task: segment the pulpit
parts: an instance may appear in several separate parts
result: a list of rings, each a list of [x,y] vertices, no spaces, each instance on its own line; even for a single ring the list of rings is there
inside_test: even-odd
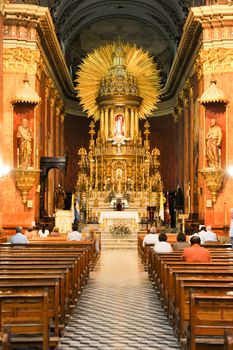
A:
[[[72,225],[73,215],[71,210],[63,210],[57,209],[55,213],[55,226],[57,226],[59,228],[59,232],[62,233],[67,233],[72,231]]]

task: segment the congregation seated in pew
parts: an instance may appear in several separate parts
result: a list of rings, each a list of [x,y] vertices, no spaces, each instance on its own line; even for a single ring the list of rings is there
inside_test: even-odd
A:
[[[60,227],[55,226],[49,236],[52,237],[60,237],[59,228]]]
[[[67,239],[69,241],[75,240],[79,241],[82,241],[82,232],[81,234],[78,230],[78,226],[77,224],[73,224],[73,228],[72,226],[73,231],[69,233],[68,232]]]
[[[21,243],[23,244],[28,243],[28,239],[27,238],[22,232],[23,231],[21,226],[17,226],[16,228],[16,232],[10,239],[10,243],[13,244],[17,244]]]
[[[190,246],[189,242],[186,241],[186,235],[182,232],[180,232],[178,233],[176,238],[177,242],[173,244],[173,251],[180,251],[184,249],[185,248]]]
[[[154,248],[155,252],[160,253],[169,253],[173,251],[171,244],[167,242],[167,235],[164,233],[160,233],[158,237],[158,242],[156,243],[155,244]]]
[[[49,236],[49,231],[46,226],[47,225],[42,225],[39,230],[38,233],[39,236],[41,237],[45,237]]]
[[[144,236],[143,243],[143,247],[145,247],[145,245],[150,244],[154,244],[158,242],[158,236],[156,227],[152,226],[150,229],[150,232]]]
[[[201,240],[199,236],[197,236],[193,235],[190,240],[191,245],[192,246],[188,248],[184,248],[182,257],[184,261],[191,262],[211,262],[211,258],[209,250],[205,248],[201,247]]]

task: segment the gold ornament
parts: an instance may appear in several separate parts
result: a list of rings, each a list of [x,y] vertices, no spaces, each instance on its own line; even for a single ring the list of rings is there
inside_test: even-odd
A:
[[[116,96],[128,95],[126,96],[139,96],[142,100],[139,109],[139,118],[144,118],[150,115],[155,108],[159,100],[160,88],[160,79],[157,67],[149,53],[129,44],[123,44],[119,42],[106,45],[95,50],[84,59],[77,72],[77,77],[76,81],[78,85],[76,89],[81,100],[84,109],[87,113],[88,117],[94,117],[97,121],[100,117],[99,108],[96,99],[100,96],[106,95],[109,91],[109,95],[113,94]]]
[[[224,171],[223,169],[215,168],[204,168],[206,169],[202,169],[200,172],[204,177],[206,184],[211,193],[213,203],[215,203],[217,198],[217,194],[220,189],[221,189],[223,181],[224,175]]]

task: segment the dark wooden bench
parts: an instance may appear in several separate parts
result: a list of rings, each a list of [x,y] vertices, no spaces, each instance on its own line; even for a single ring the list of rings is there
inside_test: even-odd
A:
[[[188,328],[187,326],[187,331],[186,335],[188,347],[191,350],[196,350],[198,344],[205,345],[224,345],[225,341],[225,332],[228,330],[233,330],[233,295],[215,295],[217,296],[210,295],[200,294],[190,291],[190,315],[193,315],[190,319],[190,324]]]
[[[228,330],[225,331],[225,350],[233,350],[233,331],[228,329]]]
[[[61,329],[62,325],[60,315],[60,310],[59,287],[59,279],[53,277],[47,278],[40,277],[32,279],[33,278],[23,278],[19,280],[14,279],[10,274],[5,276],[1,276],[0,285],[0,293],[11,293],[15,291],[23,292],[36,291],[40,291],[41,289],[48,288],[49,308],[49,315],[50,333],[52,337],[53,335],[53,340],[58,342],[58,338],[61,333]]]
[[[176,284],[179,284],[179,293],[176,297],[174,312],[174,328],[182,344],[185,339],[185,330],[190,321],[189,304],[189,299],[190,289],[196,293],[200,293],[204,295],[213,295],[211,296],[220,295],[227,295],[227,293],[233,293],[233,278],[220,278],[216,277],[202,278],[195,279],[191,277],[187,280],[186,278],[182,279],[176,280]]]
[[[16,292],[0,293],[0,333],[3,327],[9,329],[11,340],[11,348],[18,348],[23,345],[37,347],[44,350],[48,350],[50,345],[49,340],[48,293],[46,288],[42,291]]]
[[[36,244],[20,245],[0,244],[0,290],[3,296],[6,292],[17,293],[39,292],[45,286],[48,290],[48,318],[50,326],[50,345],[56,346],[58,342],[58,336],[62,333],[76,303],[83,287],[89,276],[90,260],[93,259],[93,242],[85,244],[70,243],[54,244],[50,243],[48,244]],[[57,282],[55,288],[54,278]]]
[[[9,344],[10,340],[9,333],[6,327],[2,327],[2,331],[0,333],[0,350],[8,350],[10,349]]]

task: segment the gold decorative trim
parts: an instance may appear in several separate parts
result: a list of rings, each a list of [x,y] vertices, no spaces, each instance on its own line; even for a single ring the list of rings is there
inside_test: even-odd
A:
[[[218,48],[220,49],[215,49],[205,50],[203,49],[200,51],[195,64],[195,69],[197,73],[198,77],[198,79],[200,79],[202,75],[209,75],[213,73],[220,73],[233,72],[233,53],[232,48]]]
[[[215,203],[217,198],[217,194],[220,189],[221,189],[223,181],[224,175],[224,171],[223,169],[213,168],[206,168],[199,171],[203,176],[205,180],[206,184],[206,185],[211,193],[213,203]]]
[[[40,170],[32,169],[24,169],[26,170],[17,169],[16,171],[15,169],[16,186],[17,188],[20,192],[22,199],[23,204],[25,205],[27,202],[27,197],[29,192],[32,188],[37,178],[40,173]]]
[[[119,42],[103,46],[95,50],[84,59],[77,72],[77,77],[76,81],[78,85],[76,89],[81,100],[81,104],[89,117],[94,117],[97,121],[100,117],[100,113],[98,103],[100,102],[98,98],[108,98],[106,94],[106,88],[110,95],[122,98],[122,96],[132,94],[133,88],[136,84],[138,91],[135,91],[133,98],[140,97],[141,101],[139,109],[139,118],[144,118],[152,113],[157,106],[159,100],[160,88],[160,79],[157,67],[149,53],[128,44],[123,44]],[[115,86],[112,92],[112,84]],[[130,80],[132,84],[129,84]]]
[[[6,72],[36,74],[39,66],[42,60],[40,51],[38,50],[32,50],[24,48],[4,48],[3,51],[3,71]]]

